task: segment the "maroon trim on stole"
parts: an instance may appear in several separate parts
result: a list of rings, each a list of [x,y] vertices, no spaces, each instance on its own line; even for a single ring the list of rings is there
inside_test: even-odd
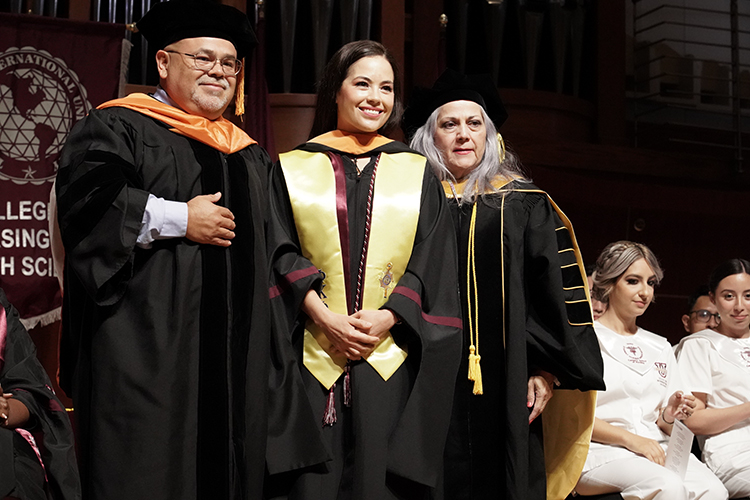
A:
[[[422,318],[426,321],[433,324],[463,329],[463,322],[461,318],[437,316],[430,315],[422,311]],[[413,301],[422,309],[421,297],[413,290],[403,286],[398,286],[393,290],[392,294],[399,294],[404,296]]]
[[[353,314],[351,292],[351,280],[350,247],[348,217],[348,211],[345,172],[343,162],[340,155],[330,152],[328,154],[334,171],[336,188],[336,206],[340,244],[342,255],[344,279],[347,309],[349,315]]]
[[[288,274],[283,276],[284,282],[269,288],[269,298],[272,299],[281,295],[288,287],[288,285],[311,275],[320,272],[315,266],[311,266],[304,269],[294,271]]]

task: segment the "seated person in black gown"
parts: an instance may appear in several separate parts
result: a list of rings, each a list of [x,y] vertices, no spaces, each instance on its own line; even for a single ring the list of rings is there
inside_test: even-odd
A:
[[[53,392],[49,378],[36,356],[35,346],[19,319],[18,312],[8,301],[4,291],[0,289],[0,383],[0,487],[0,499],[15,498],[25,500],[63,499],[67,500],[80,499],[81,495],[73,443],[73,434],[68,417],[62,404]],[[38,447],[35,438],[40,439]]]

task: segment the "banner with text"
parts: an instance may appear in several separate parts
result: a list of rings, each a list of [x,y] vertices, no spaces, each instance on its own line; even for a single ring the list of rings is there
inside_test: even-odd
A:
[[[59,318],[61,295],[51,256],[51,241],[48,223],[50,192],[57,171],[60,152],[74,124],[100,103],[118,97],[122,69],[124,25],[74,21],[29,15],[0,14],[0,285],[20,313],[27,327],[49,323]]]

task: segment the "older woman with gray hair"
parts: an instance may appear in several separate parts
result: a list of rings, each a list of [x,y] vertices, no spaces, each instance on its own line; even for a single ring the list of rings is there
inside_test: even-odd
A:
[[[543,435],[556,438],[555,450],[578,449],[585,456],[588,430],[593,420],[593,396],[575,391],[557,391],[542,418],[538,418],[552,395],[552,385],[578,390],[603,389],[602,363],[595,337],[585,275],[572,227],[547,194],[526,179],[516,158],[507,148],[497,130],[508,117],[493,81],[487,76],[464,76],[448,69],[430,89],[416,89],[405,117],[406,135],[413,135],[411,147],[425,155],[443,184],[459,242],[459,270],[464,322],[464,352],[458,376],[445,459],[443,483],[437,497],[453,500],[487,498],[545,499],[548,486],[556,498],[564,498],[572,490],[582,463],[557,462],[562,475],[551,474],[545,484],[545,454],[552,455]],[[567,408],[559,418],[545,418],[552,406]]]
[[[722,500],[727,498],[727,491],[719,480],[694,456],[690,454],[684,479],[665,466],[667,445],[675,421],[687,419],[695,410],[696,400],[684,383],[670,343],[664,338],[637,326],[636,321],[653,302],[655,289],[664,275],[655,254],[643,244],[627,241],[618,241],[607,246],[599,256],[593,276],[595,296],[609,305],[594,325],[604,360],[604,379],[608,389],[598,394],[592,441],[582,475],[576,488],[577,492],[586,495],[620,492],[624,499],[705,500]]]

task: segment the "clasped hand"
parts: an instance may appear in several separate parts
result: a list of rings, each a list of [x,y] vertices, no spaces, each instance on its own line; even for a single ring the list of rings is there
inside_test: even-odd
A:
[[[691,394],[684,394],[680,391],[677,391],[671,395],[666,406],[663,411],[663,418],[668,419],[670,423],[676,420],[683,420],[690,417],[694,412],[696,405],[696,398]]]
[[[348,359],[357,360],[369,356],[378,344],[390,330],[396,322],[395,315],[389,310],[384,309],[380,310],[361,310],[350,316],[334,313],[329,311],[317,325],[321,328],[332,345],[334,350],[344,354]]]

